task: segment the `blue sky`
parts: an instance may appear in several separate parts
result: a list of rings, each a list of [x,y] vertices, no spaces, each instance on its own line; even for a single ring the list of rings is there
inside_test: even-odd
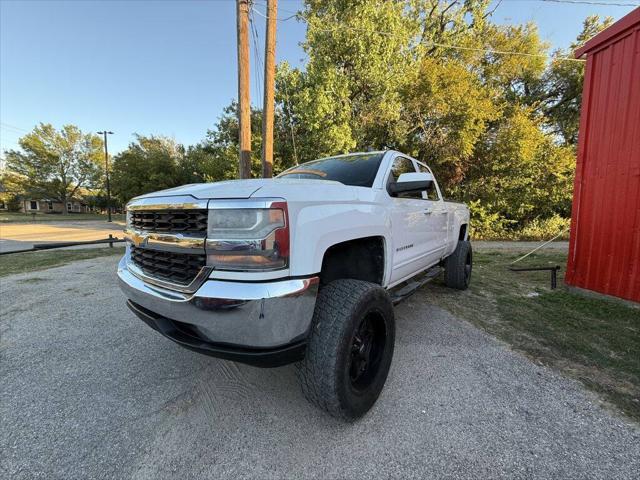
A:
[[[17,139],[40,121],[50,123],[58,127],[66,123],[77,124],[83,131],[112,130],[117,133],[110,137],[110,150],[114,153],[127,147],[134,133],[168,135],[185,144],[197,143],[215,123],[223,108],[237,95],[236,60],[235,0],[58,1],[0,0],[0,151],[17,146]],[[555,47],[566,47],[580,31],[582,20],[589,14],[609,15],[618,20],[634,7],[583,5],[544,2],[533,0],[505,0],[495,12],[494,21],[501,23],[518,23],[533,21],[539,25],[541,36]],[[300,45],[305,33],[305,25],[293,19],[278,24],[277,58],[299,66],[305,61]],[[299,0],[279,0],[279,17],[286,17],[301,7]],[[260,55],[263,56],[264,18],[256,16]],[[261,104],[254,77],[252,79],[252,102]],[[256,9],[265,13],[265,0],[256,0]],[[618,0],[622,3],[638,3],[637,0]]]

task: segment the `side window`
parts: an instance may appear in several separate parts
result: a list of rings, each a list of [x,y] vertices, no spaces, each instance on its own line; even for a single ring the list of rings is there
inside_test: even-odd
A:
[[[423,198],[429,200],[438,201],[439,199],[438,193],[436,188],[435,183],[425,192],[423,192]],[[427,167],[419,163],[417,163],[419,171],[423,173],[431,173]]]
[[[391,174],[389,178],[389,183],[397,180],[401,174],[408,173],[415,173],[416,171],[413,162],[407,158],[403,157],[397,157],[394,161],[391,170]],[[420,192],[410,192],[406,193],[397,194],[397,198],[410,198],[421,199],[423,198]]]

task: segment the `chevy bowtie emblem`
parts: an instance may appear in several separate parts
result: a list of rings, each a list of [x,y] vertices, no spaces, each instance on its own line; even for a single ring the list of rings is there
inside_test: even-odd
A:
[[[135,232],[131,232],[129,236],[129,237],[133,244],[137,247],[141,247],[146,245],[148,240],[148,235],[143,234]]]

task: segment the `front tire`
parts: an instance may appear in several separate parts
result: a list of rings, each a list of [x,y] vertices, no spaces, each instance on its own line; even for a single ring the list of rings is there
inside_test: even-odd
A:
[[[322,289],[318,295],[313,322],[304,360],[298,364],[298,375],[305,397],[313,404],[337,418],[348,420],[354,420],[362,416],[374,405],[384,386],[393,356],[395,336],[395,328],[393,308],[390,298],[386,291],[378,285],[368,282],[350,279],[341,279],[330,283]]]
[[[458,241],[457,247],[451,255],[445,259],[445,276],[444,274],[445,283],[448,287],[463,290],[467,289],[470,283],[472,268],[472,262],[473,258],[471,245],[469,241]]]

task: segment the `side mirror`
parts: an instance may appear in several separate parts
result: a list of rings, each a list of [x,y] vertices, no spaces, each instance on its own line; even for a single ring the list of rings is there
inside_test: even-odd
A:
[[[406,173],[400,175],[396,182],[389,183],[389,193],[393,196],[401,193],[420,192],[430,189],[434,182],[434,178],[430,173],[416,172]]]

